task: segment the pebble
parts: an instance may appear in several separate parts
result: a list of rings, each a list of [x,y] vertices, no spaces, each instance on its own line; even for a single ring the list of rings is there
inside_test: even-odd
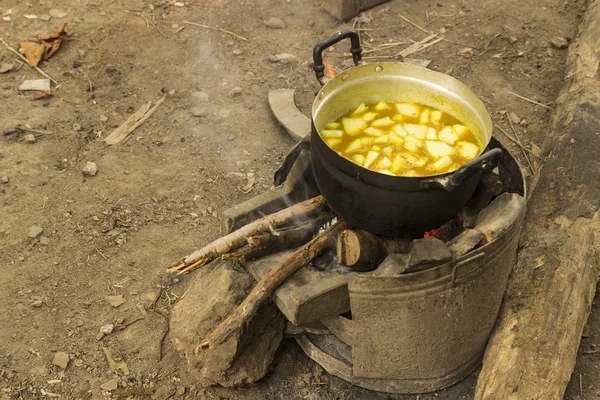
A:
[[[551,45],[558,49],[565,49],[569,47],[569,41],[564,37],[555,37],[550,41]]]
[[[26,143],[30,143],[31,144],[36,142],[36,139],[34,135],[32,134],[25,134],[23,138]]]
[[[63,352],[57,352],[54,356],[53,361],[52,359],[52,364],[56,365],[63,369],[66,369],[68,365],[69,361],[69,357],[67,353]]]
[[[48,237],[44,236],[43,235],[40,239],[40,243],[43,245],[49,245],[50,243],[50,239]]]
[[[106,122],[108,121],[108,117],[104,115],[101,115],[99,118],[100,121],[102,122]]]
[[[197,102],[208,102],[209,100],[209,96],[207,93],[200,91],[196,91],[198,92],[194,92],[192,95]]]
[[[42,300],[39,300],[39,299],[31,303],[31,306],[36,308],[40,308],[43,304]]]
[[[51,17],[50,15],[41,15],[40,17],[39,15],[39,20],[41,20],[45,22],[46,22],[50,21]]]
[[[196,117],[203,117],[207,116],[208,112],[206,108],[204,107],[193,107],[191,111],[193,116]]]
[[[73,130],[76,131],[80,131],[81,129],[81,125],[77,123],[74,123],[73,126]]]
[[[179,387],[176,391],[175,395],[178,396],[182,396],[184,395],[186,391],[185,387]]]
[[[113,332],[114,328],[114,324],[105,324],[107,325],[103,325],[100,329],[100,331],[103,335],[107,335]]]
[[[287,25],[282,19],[272,17],[265,21],[264,20],[264,25],[269,28],[274,29],[284,29],[288,26]]]
[[[7,184],[9,183],[9,179],[8,176],[2,176],[1,179],[2,184]]]
[[[282,61],[288,61],[296,59],[296,56],[292,54],[286,53],[280,53],[282,54],[269,55],[268,59],[269,59],[270,62],[275,63]]]
[[[55,9],[48,10],[51,17],[60,19],[66,17],[67,15],[67,13],[61,10]]]
[[[100,388],[103,390],[109,391],[113,391],[117,389],[118,387],[118,382],[114,379],[112,379],[100,385]]]
[[[233,140],[236,138],[235,134],[232,134],[228,136],[228,140],[232,141]]]
[[[508,37],[508,40],[511,45],[515,44],[518,40],[519,39],[515,36],[512,36],[512,35]]]
[[[239,56],[239,55],[243,54],[243,50],[239,49],[234,49],[232,52],[234,55]]]
[[[231,97],[235,97],[241,95],[243,92],[243,88],[239,87],[235,87],[229,92],[229,96]]]
[[[36,225],[29,228],[28,235],[29,238],[35,238],[39,237],[42,233],[43,232],[43,228],[39,226]]]
[[[218,113],[219,116],[224,119],[229,117],[231,113],[231,110],[225,109],[220,109]]]
[[[98,171],[98,167],[97,166],[94,162],[89,162],[88,160],[82,170],[82,174],[86,176],[94,176],[96,175]]]

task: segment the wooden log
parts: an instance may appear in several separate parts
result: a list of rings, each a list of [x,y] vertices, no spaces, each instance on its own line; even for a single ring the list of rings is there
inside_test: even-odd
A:
[[[581,25],[577,39],[571,44],[567,61],[567,75],[552,118],[552,130],[545,141],[542,171],[536,188],[532,196],[520,253],[509,283],[500,317],[487,347],[475,394],[477,400],[503,400],[520,399],[561,400],[574,368],[583,329],[589,315],[598,279],[598,246],[600,242],[600,188],[597,183],[600,179],[600,164],[596,161],[600,150],[600,87],[598,71],[600,63],[600,1],[596,0],[591,5]]]
[[[338,235],[336,254],[337,252],[337,262],[341,265],[349,267],[359,271],[365,271],[374,269],[386,258],[388,254],[407,252],[410,243],[410,239],[381,237],[366,231],[358,230],[345,230]]]
[[[321,254],[328,248],[333,245],[339,232],[347,228],[347,223],[341,220],[317,236],[308,243],[289,256],[263,276],[245,300],[216,328],[212,331],[196,349],[196,353],[211,348],[222,343],[236,331],[245,325],[260,308],[263,303],[268,300],[271,295],[287,278]]]
[[[179,275],[186,274],[211,262],[217,258],[235,249],[247,244],[247,238],[253,236],[269,231],[273,228],[284,224],[289,223],[295,219],[300,219],[317,214],[327,208],[325,201],[321,195],[294,205],[278,212],[264,217],[249,224],[231,233],[216,240],[203,248],[196,251],[185,258],[168,269],[168,272],[175,273]]]

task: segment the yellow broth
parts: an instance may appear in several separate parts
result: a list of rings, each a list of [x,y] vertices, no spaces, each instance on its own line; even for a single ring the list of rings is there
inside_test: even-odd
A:
[[[418,103],[390,103],[381,102],[374,104],[363,104],[329,123],[320,130],[321,137],[334,150],[347,159],[361,166],[377,172],[398,176],[429,176],[453,171],[477,157],[482,151],[481,145],[472,131],[467,125],[441,110]]]

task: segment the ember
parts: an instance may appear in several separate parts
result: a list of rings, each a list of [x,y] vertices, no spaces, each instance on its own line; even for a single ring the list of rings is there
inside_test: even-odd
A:
[[[440,228],[436,229],[435,229],[428,231],[425,232],[423,237],[426,238],[435,236],[439,229]]]
[[[333,68],[332,63],[326,60],[324,60],[325,70],[325,76],[330,79],[334,77],[335,76],[335,72]]]

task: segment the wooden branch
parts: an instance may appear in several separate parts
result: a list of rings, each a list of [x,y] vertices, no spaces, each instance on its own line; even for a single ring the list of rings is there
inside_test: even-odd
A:
[[[222,343],[230,337],[232,333],[241,328],[248,322],[270,296],[286,279],[333,245],[339,232],[347,228],[347,223],[341,220],[336,223],[275,266],[267,273],[263,275],[246,299],[237,307],[235,311],[207,336],[204,340],[196,349],[196,353],[213,347]]]
[[[319,216],[315,219],[301,226],[277,231],[277,236],[270,232],[248,238],[248,244],[238,251],[227,254],[222,257],[225,259],[238,258],[250,261],[267,255],[272,254],[288,249],[296,248],[305,244],[313,238],[320,228],[336,216],[332,213],[327,213]]]
[[[407,252],[410,243],[410,239],[381,237],[366,231],[358,230],[345,230],[338,235],[337,246],[337,262],[341,265],[349,267],[359,271],[366,271],[374,269],[391,253],[400,253]]]
[[[231,251],[247,244],[247,238],[267,232],[272,228],[282,225],[296,219],[301,219],[314,215],[327,208],[327,206],[322,196],[316,197],[294,205],[290,207],[252,222],[229,234],[218,239],[213,242],[189,255],[179,262],[168,269],[168,272],[175,273],[179,275],[188,273],[207,264]]]
[[[487,347],[475,394],[475,400],[519,400],[523,399],[562,400],[576,361],[580,339],[590,311],[598,279],[598,247],[600,239],[600,189],[597,184],[600,179],[600,165],[596,162],[600,147],[600,84],[597,73],[600,62],[600,0],[595,0],[580,27],[579,37],[570,46],[567,62],[567,76],[552,117],[552,129],[545,142],[544,151],[545,157],[537,187],[532,196],[524,234],[521,240],[524,245],[512,274],[498,322]]]

